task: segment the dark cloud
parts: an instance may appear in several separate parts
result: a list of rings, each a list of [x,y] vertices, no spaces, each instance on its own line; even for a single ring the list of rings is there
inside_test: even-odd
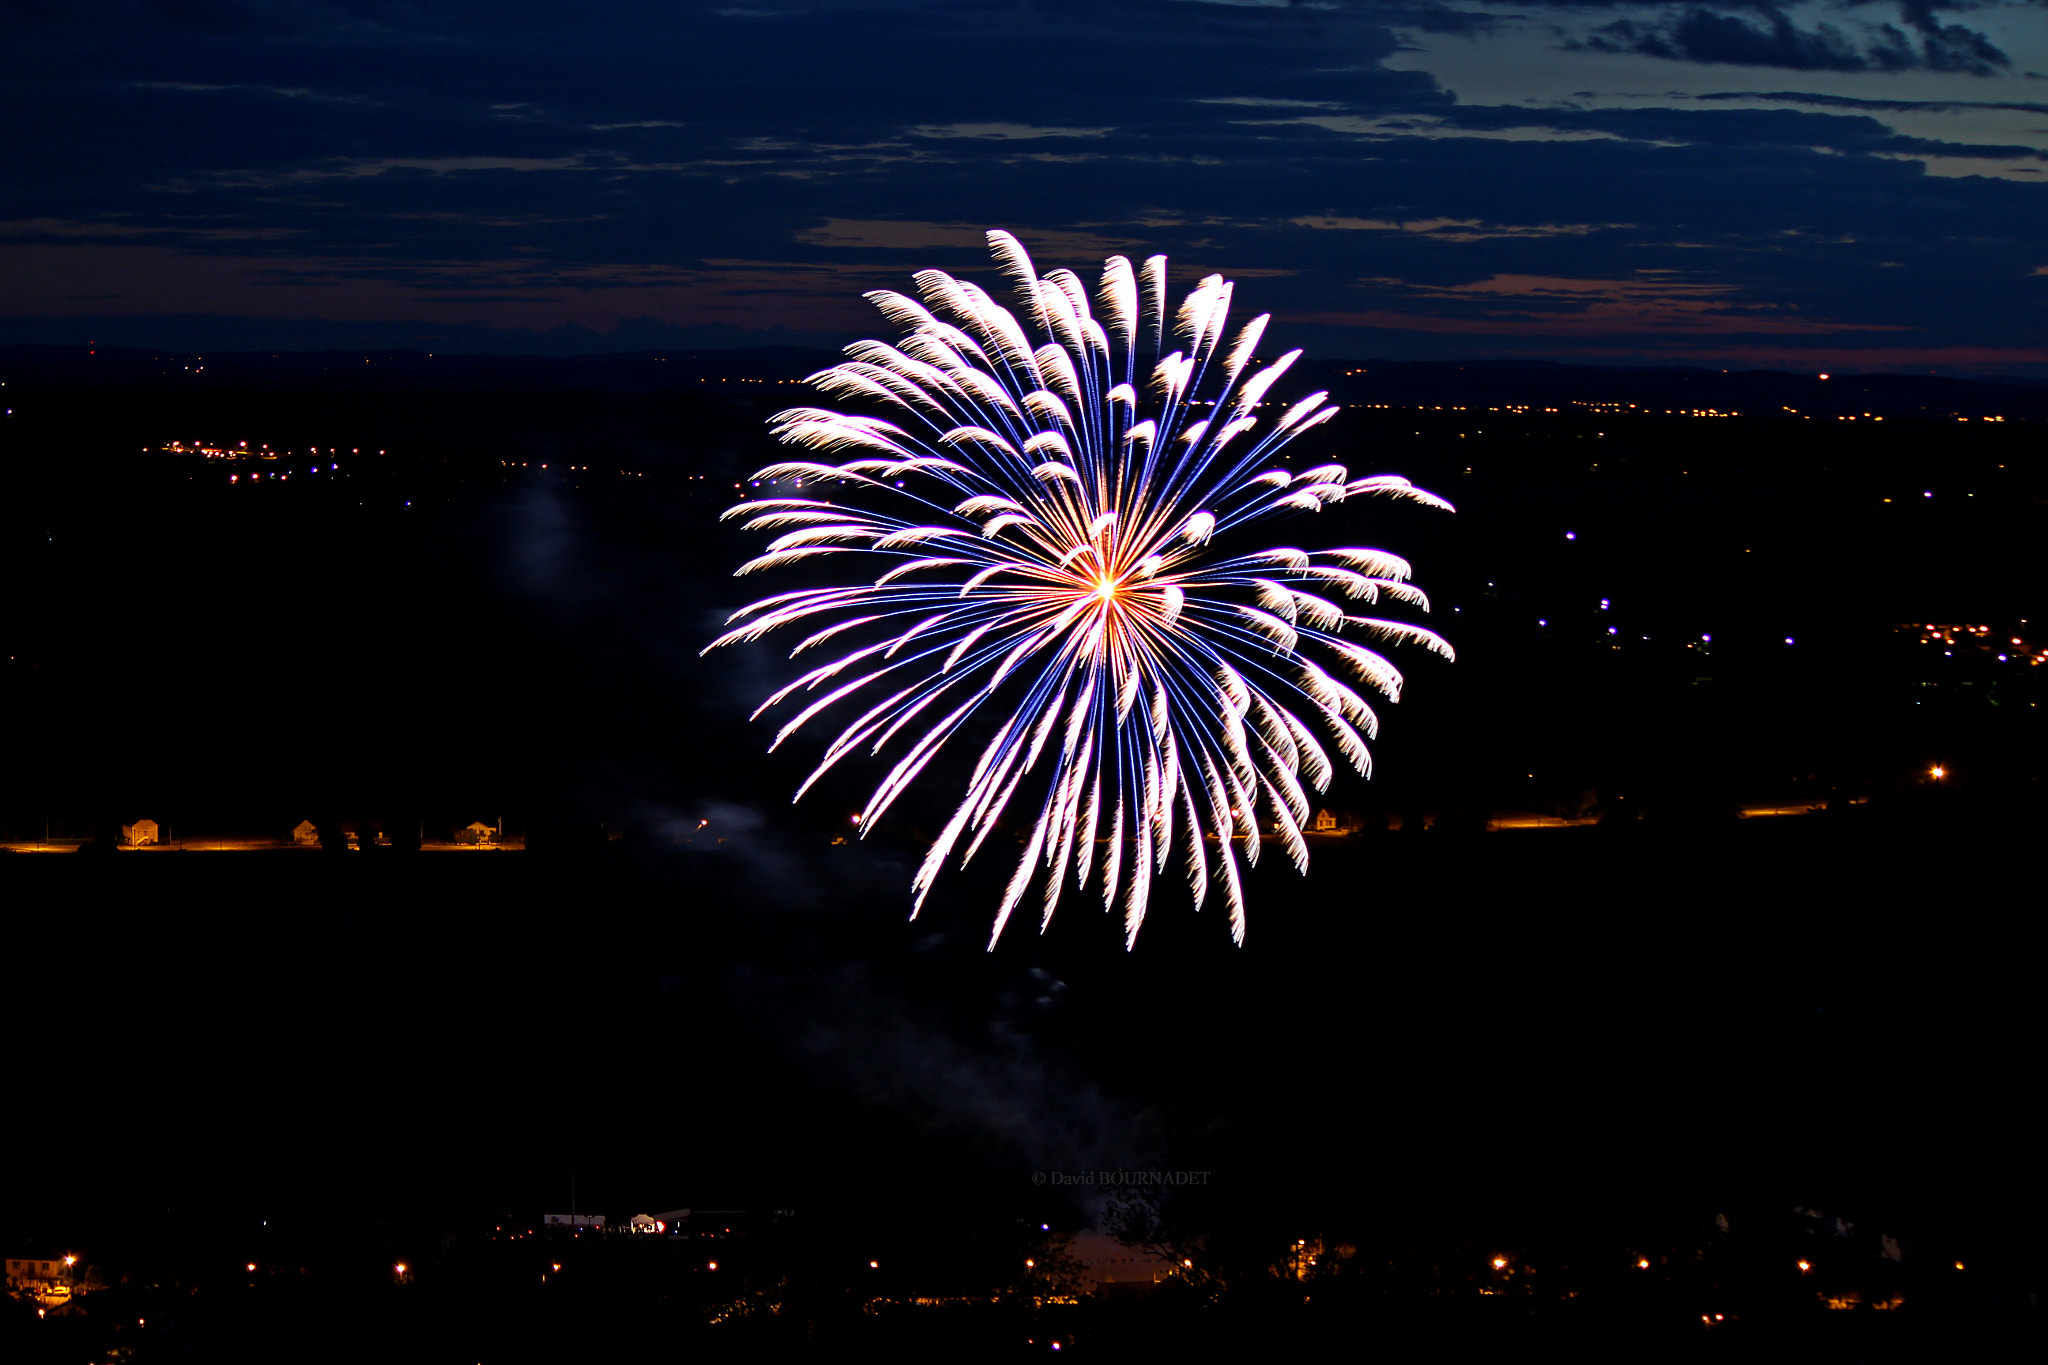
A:
[[[1439,292],[1503,277],[1595,281],[1544,306],[1577,328],[1557,344],[1581,345],[1594,321],[1646,327],[1650,296],[1597,284],[1652,269],[1730,290],[1782,332],[1795,312],[1811,336],[1905,319],[1927,345],[1990,339],[2010,348],[2040,339],[2040,187],[1925,173],[1921,162],[2004,161],[2024,175],[2034,147],[1903,137],[1882,118],[1926,101],[1783,95],[1781,109],[1728,109],[1688,97],[1641,109],[1466,104],[1422,73],[1387,66],[1423,18],[1445,33],[1495,20],[1448,5],[1250,7],[1172,0],[853,0],[711,6],[648,1],[582,8],[539,0],[219,5],[72,4],[101,37],[16,0],[0,63],[0,296],[9,340],[125,339],[143,344],[422,345],[430,349],[567,350],[834,340],[874,325],[858,296],[928,264],[983,271],[982,227],[1013,227],[1053,262],[1083,265],[1112,251],[1168,251],[1181,269],[1234,272],[1246,303],[1297,318],[1481,318],[1499,299]],[[1761,43],[1788,66],[1834,71],[1971,69],[1940,11],[1848,10],[1839,30],[1796,30],[1778,9],[1687,6],[1616,17],[1601,42],[1663,43],[1673,61],[1722,62]],[[1486,335],[1304,320],[1299,339],[1326,353],[1448,353],[1502,345]]]
[[[2010,64],[2010,58],[1979,32],[1956,25],[1939,25],[1932,6],[1908,2],[1902,9],[1912,34],[1892,24],[1874,25],[1860,40],[1826,23],[1802,30],[1784,10],[1754,5],[1748,15],[1694,7],[1672,18],[1642,21],[1621,19],[1600,27],[1586,38],[1567,44],[1598,51],[1629,52],[1678,61],[1772,67],[1816,71],[1895,71],[1921,69],[1987,76]]]
[[[1809,92],[1769,91],[1730,91],[1704,93],[1688,97],[1703,102],[1770,101],[1808,105],[1813,107],[1898,112],[1915,111],[1943,112],[1974,109],[1999,110],[2048,115],[2048,104],[1993,101],[1875,99]]]

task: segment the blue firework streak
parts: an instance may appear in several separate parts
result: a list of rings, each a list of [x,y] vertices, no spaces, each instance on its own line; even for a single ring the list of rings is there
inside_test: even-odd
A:
[[[884,290],[866,296],[907,334],[895,345],[863,340],[809,384],[889,414],[886,419],[804,407],[777,414],[774,434],[813,456],[770,465],[756,480],[817,495],[745,501],[724,515],[777,536],[739,575],[836,554],[881,571],[856,583],[784,593],[742,608],[708,650],[806,622],[792,657],[829,645],[837,656],[776,691],[756,713],[817,693],[778,733],[771,749],[829,710],[843,726],[797,796],[852,753],[902,749],[858,819],[864,835],[978,711],[1001,717],[973,765],[966,792],[913,879],[914,916],[949,856],[970,860],[1023,790],[1038,809],[995,918],[990,948],[1041,870],[1044,927],[1069,883],[1123,909],[1127,947],[1143,924],[1153,881],[1179,854],[1198,908],[1220,881],[1236,941],[1246,932],[1239,850],[1248,865],[1261,856],[1261,811],[1296,869],[1307,870],[1308,787],[1324,791],[1336,770],[1327,748],[1368,776],[1376,714],[1343,675],[1398,701],[1401,673],[1359,638],[1411,640],[1450,657],[1446,641],[1414,625],[1354,613],[1385,598],[1428,608],[1403,558],[1367,547],[1223,554],[1218,538],[1251,522],[1376,493],[1451,508],[1397,475],[1354,478],[1338,463],[1290,473],[1272,462],[1292,440],[1338,413],[1321,392],[1284,406],[1266,397],[1301,352],[1251,370],[1268,317],[1254,318],[1223,344],[1233,285],[1216,275],[1203,278],[1168,319],[1165,258],[1106,260],[1094,298],[1070,270],[1039,273],[1014,237],[991,231],[988,241],[1022,301],[1014,314],[973,284],[930,269],[915,276],[922,301]]]

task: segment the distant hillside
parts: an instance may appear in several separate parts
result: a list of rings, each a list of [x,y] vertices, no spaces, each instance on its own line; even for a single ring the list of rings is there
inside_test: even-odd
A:
[[[1755,417],[2003,418],[2015,421],[2048,420],[2048,383],[1895,374],[1822,376],[1808,373],[1555,365],[1537,362],[1301,361],[1288,388],[1325,387],[1341,402],[1409,407],[1514,407],[1597,413],[1719,412]],[[0,347],[0,380],[46,386],[196,391],[489,392],[700,392],[719,383],[793,385],[839,358],[832,352],[783,347],[714,351],[655,351],[580,357],[449,355],[412,351],[255,352],[194,356],[130,348]]]

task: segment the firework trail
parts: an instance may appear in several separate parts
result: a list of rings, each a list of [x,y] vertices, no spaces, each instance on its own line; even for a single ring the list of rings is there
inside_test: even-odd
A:
[[[1353,478],[1337,463],[1291,473],[1272,463],[1290,441],[1339,411],[1317,392],[1283,407],[1266,396],[1301,352],[1252,368],[1268,317],[1254,318],[1224,344],[1232,284],[1209,275],[1168,315],[1165,257],[1107,259],[1094,295],[1066,269],[1040,275],[1013,236],[991,231],[988,241],[1022,302],[1015,315],[973,284],[930,269],[914,276],[923,301],[885,290],[865,296],[907,334],[895,345],[863,340],[807,383],[888,417],[797,407],[772,418],[775,436],[818,457],[777,462],[754,476],[778,494],[729,509],[749,529],[779,533],[738,575],[835,555],[881,570],[857,583],[782,593],[739,610],[708,650],[806,622],[792,658],[827,645],[837,656],[778,690],[754,713],[821,691],[780,729],[770,750],[827,711],[854,712],[797,795],[854,752],[904,746],[857,820],[864,835],[972,717],[985,711],[996,728],[975,760],[965,794],[913,879],[914,916],[949,856],[971,859],[1021,791],[1039,806],[995,919],[990,948],[1042,868],[1042,929],[1069,883],[1123,909],[1127,947],[1145,919],[1153,879],[1179,856],[1198,909],[1219,881],[1236,941],[1246,932],[1239,852],[1253,865],[1262,851],[1261,809],[1296,869],[1306,871],[1307,787],[1325,790],[1336,768],[1325,745],[1367,775],[1375,712],[1339,671],[1398,701],[1401,673],[1351,635],[1415,641],[1450,657],[1450,645],[1427,629],[1352,612],[1383,597],[1428,608],[1403,559],[1377,549],[1269,549],[1234,555],[1212,548],[1240,526],[1370,493],[1450,506],[1397,476]]]

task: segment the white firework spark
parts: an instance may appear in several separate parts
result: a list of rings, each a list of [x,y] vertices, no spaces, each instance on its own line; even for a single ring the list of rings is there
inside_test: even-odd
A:
[[[1000,718],[973,766],[966,793],[915,875],[913,919],[948,856],[973,857],[1029,779],[1038,807],[995,919],[990,948],[1042,868],[1044,928],[1069,882],[1123,908],[1127,947],[1143,924],[1153,879],[1180,853],[1198,909],[1219,880],[1239,943],[1246,927],[1237,842],[1248,865],[1260,857],[1262,808],[1287,856],[1305,872],[1308,787],[1325,790],[1336,768],[1324,744],[1365,775],[1377,717],[1341,672],[1394,701],[1403,682],[1392,662],[1344,633],[1417,642],[1450,657],[1446,641],[1414,625],[1354,613],[1384,597],[1428,609],[1403,558],[1370,548],[1224,554],[1211,544],[1247,522],[1373,493],[1451,507],[1396,475],[1353,478],[1337,463],[1291,473],[1271,463],[1286,444],[1339,411],[1319,392],[1282,407],[1265,397],[1301,352],[1251,370],[1268,317],[1254,318],[1224,345],[1232,285],[1215,274],[1200,281],[1168,319],[1165,258],[1107,260],[1094,297],[1072,271],[1038,272],[1013,236],[991,231],[989,243],[1020,295],[1022,320],[973,284],[930,269],[915,276],[922,301],[884,290],[865,296],[907,333],[896,345],[862,340],[809,384],[890,414],[886,419],[801,406],[772,418],[777,437],[816,456],[775,463],[754,477],[889,505],[908,516],[814,495],[745,501],[724,515],[778,536],[739,575],[841,553],[892,562],[870,581],[784,593],[736,611],[712,649],[805,621],[816,626],[791,655],[828,643],[856,646],[776,691],[754,715],[797,695],[822,692],[779,730],[771,749],[833,707],[856,709],[797,795],[854,752],[906,746],[857,819],[864,835],[977,712]]]

